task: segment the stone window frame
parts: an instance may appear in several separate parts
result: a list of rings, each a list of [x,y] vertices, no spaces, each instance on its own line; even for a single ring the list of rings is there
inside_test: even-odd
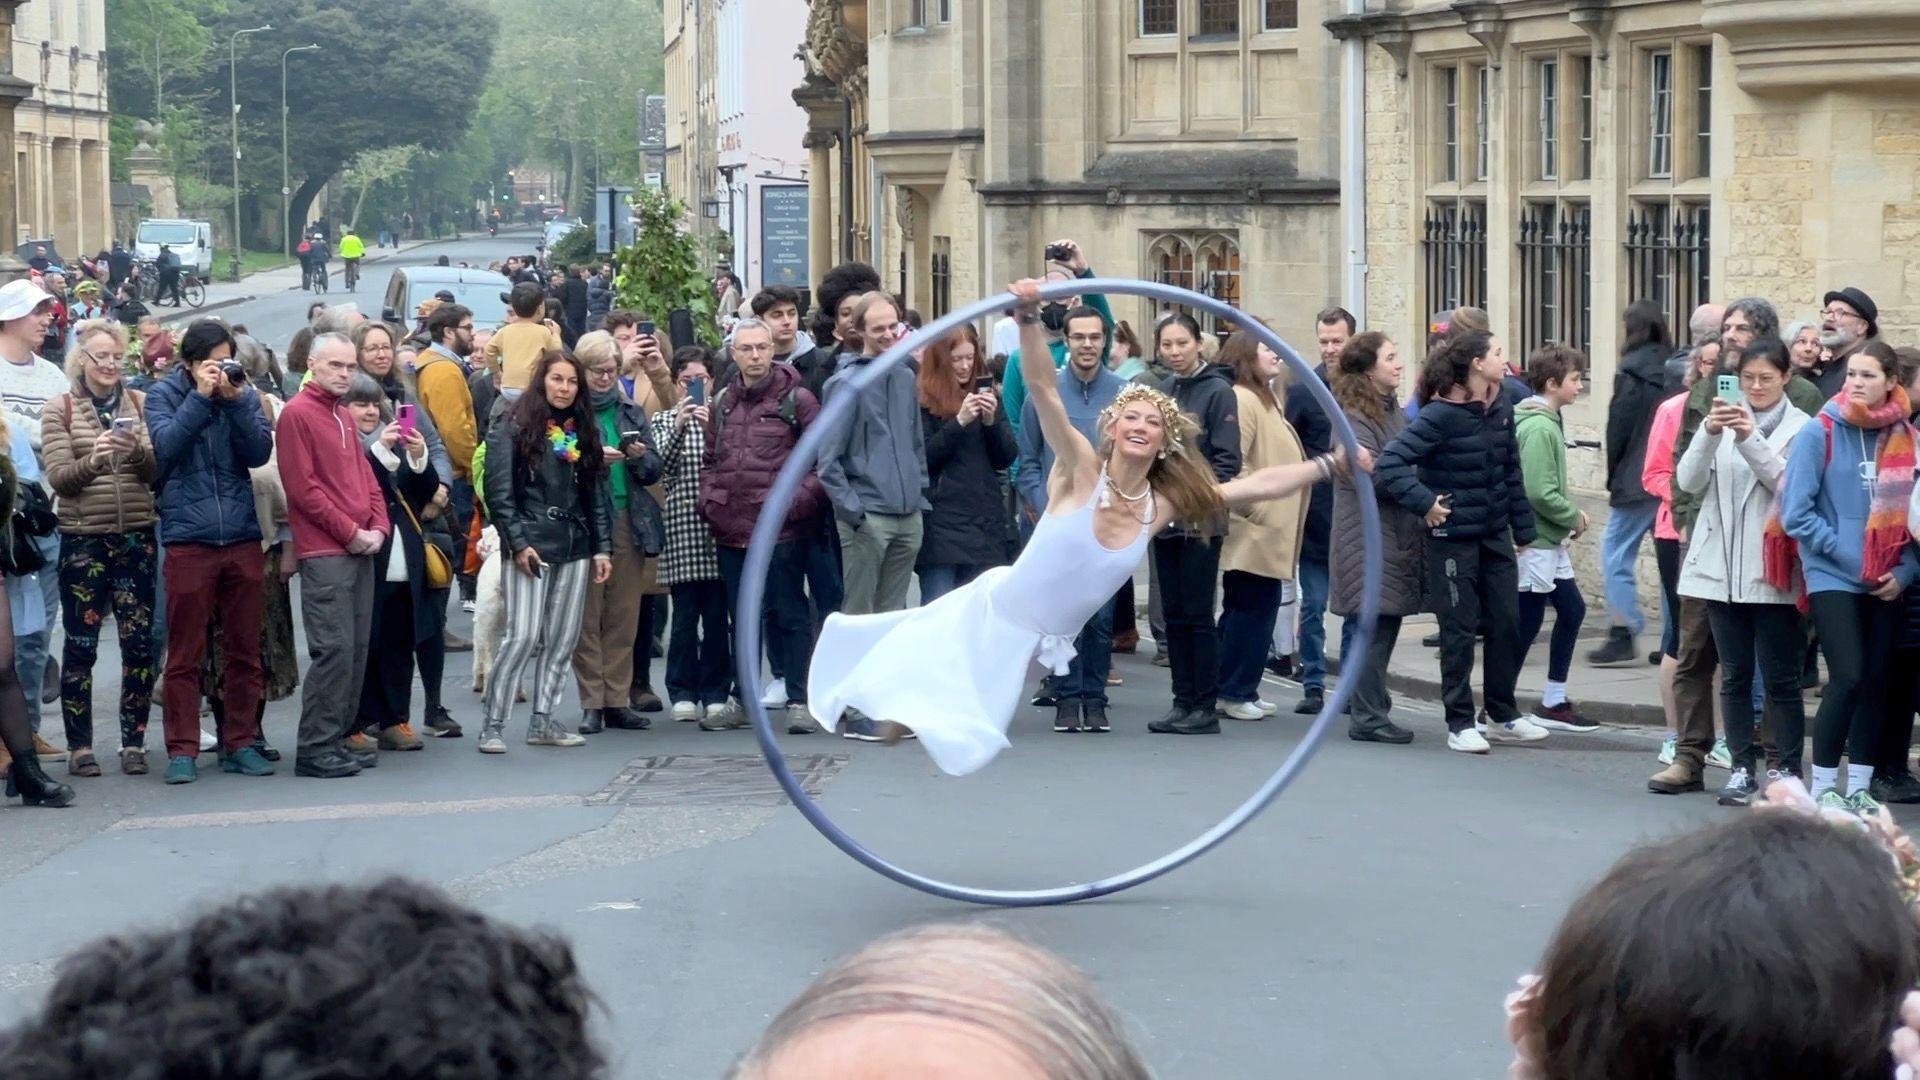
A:
[[[1491,102],[1492,75],[1482,53],[1434,59],[1427,66],[1430,107],[1417,113],[1428,127],[1420,141],[1428,147],[1432,180],[1426,185],[1429,196],[1447,197],[1474,193],[1484,198],[1495,154],[1491,129],[1499,117]],[[1453,141],[1447,141],[1448,109],[1446,87],[1451,72],[1455,93]]]
[[[1123,11],[1131,29],[1122,46],[1124,112],[1122,132],[1113,142],[1159,142],[1167,138],[1271,138],[1271,133],[1258,130],[1263,121],[1252,112],[1252,81],[1258,56],[1270,54],[1297,54],[1303,50],[1302,31],[1297,28],[1262,30],[1264,0],[1233,0],[1239,7],[1239,29],[1231,33],[1188,33],[1198,25],[1199,0],[1134,0],[1133,8]],[[1236,58],[1240,69],[1241,111],[1237,117],[1196,116],[1193,77],[1197,57],[1230,57]],[[1135,63],[1146,58],[1172,59],[1178,103],[1176,117],[1143,119],[1134,113]],[[1170,5],[1174,16],[1171,30],[1144,34],[1144,18],[1150,6]]]
[[[1170,230],[1142,230],[1144,275],[1150,280],[1198,291],[1238,307],[1244,280],[1244,260],[1237,229],[1174,229]],[[1145,299],[1146,325],[1156,325],[1161,316],[1174,310],[1194,314],[1183,305],[1159,305]],[[1232,328],[1229,323],[1210,314],[1196,315],[1203,332],[1221,334]],[[1162,270],[1162,260],[1172,259],[1173,269]]]
[[[1703,146],[1698,134],[1711,125],[1710,115],[1703,125],[1698,114],[1703,95],[1711,106],[1712,39],[1698,33],[1635,39],[1623,51],[1630,59],[1624,96],[1629,105],[1627,176],[1636,196],[1667,189],[1676,194],[1704,194],[1711,177],[1710,146]],[[1665,57],[1669,72],[1666,169],[1660,172],[1656,148],[1656,57]]]
[[[1542,185],[1557,187],[1582,184],[1592,179],[1595,120],[1594,60],[1590,52],[1580,47],[1529,51],[1524,54],[1522,99],[1525,111],[1523,129],[1528,140],[1526,181],[1529,195],[1551,194]],[[1541,115],[1544,105],[1544,73],[1549,63],[1554,67],[1556,85],[1554,97],[1556,113],[1551,133],[1551,163],[1548,158],[1548,130]]]
[[[1290,32],[1299,30],[1298,0],[1291,0],[1292,21],[1281,25],[1273,25],[1273,16],[1289,11],[1288,0],[1138,0],[1134,0],[1133,38],[1182,38],[1198,42],[1232,41],[1261,34]],[[1207,14],[1222,6],[1232,8],[1233,27],[1208,26]],[[1149,29],[1149,11],[1171,19],[1167,22],[1156,16],[1154,25],[1165,29]]]

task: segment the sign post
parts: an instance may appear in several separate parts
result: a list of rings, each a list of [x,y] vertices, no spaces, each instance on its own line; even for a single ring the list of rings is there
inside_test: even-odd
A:
[[[760,249],[761,262],[760,277],[762,285],[785,285],[805,290],[809,279],[810,264],[809,189],[805,184],[763,184],[759,189],[761,206]]]
[[[597,187],[595,194],[595,251],[601,254],[612,254],[622,247],[634,243],[635,233],[627,198],[634,189],[621,186]]]

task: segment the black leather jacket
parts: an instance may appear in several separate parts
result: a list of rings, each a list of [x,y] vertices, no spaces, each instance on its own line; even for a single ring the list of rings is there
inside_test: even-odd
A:
[[[496,418],[488,435],[484,485],[488,510],[501,538],[502,550],[510,556],[531,545],[544,562],[559,564],[611,553],[611,500],[605,476],[583,491],[576,467],[543,450],[528,479],[513,447],[519,426],[509,413]]]

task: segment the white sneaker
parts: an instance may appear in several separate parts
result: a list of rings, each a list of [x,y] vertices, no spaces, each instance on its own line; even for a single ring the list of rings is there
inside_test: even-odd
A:
[[[1488,754],[1490,749],[1488,741],[1476,729],[1472,727],[1449,733],[1447,740],[1448,749],[1458,752],[1476,754]]]
[[[1532,742],[1549,738],[1549,731],[1523,715],[1505,724],[1491,722],[1487,725],[1486,736],[1490,741],[1507,742]]]
[[[1659,762],[1668,765],[1673,764],[1677,753],[1677,733],[1667,732],[1658,755]]]
[[[1233,719],[1248,721],[1255,721],[1263,719],[1270,714],[1262,710],[1259,702],[1230,702],[1222,700],[1216,702],[1216,712]]]
[[[218,741],[215,735],[204,727],[199,730],[199,749],[202,753],[214,750],[218,745]]]
[[[704,711],[700,703],[691,701],[675,701],[672,707],[671,714],[674,720],[684,722],[694,722],[701,719]]]
[[[1263,716],[1271,717],[1277,714],[1279,708],[1277,704],[1263,699],[1257,699],[1253,704],[1259,709]]]
[[[761,699],[763,706],[770,709],[783,708],[787,706],[789,699],[784,678],[775,678],[768,683]]]

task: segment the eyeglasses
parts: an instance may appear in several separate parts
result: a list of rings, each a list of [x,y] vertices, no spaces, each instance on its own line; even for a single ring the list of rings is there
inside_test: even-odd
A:
[[[597,367],[588,369],[587,373],[590,378],[605,380],[610,380],[616,377],[618,373],[617,367]]]
[[[120,366],[123,362],[123,357],[117,353],[108,353],[102,354],[83,350],[83,354],[92,362],[101,366]]]
[[[1824,308],[1821,313],[1824,318],[1835,319],[1844,317],[1864,321],[1864,317],[1852,308],[1836,304]]]
[[[467,323],[458,325],[456,329],[470,333],[474,331],[475,327],[473,323],[469,322]]]

